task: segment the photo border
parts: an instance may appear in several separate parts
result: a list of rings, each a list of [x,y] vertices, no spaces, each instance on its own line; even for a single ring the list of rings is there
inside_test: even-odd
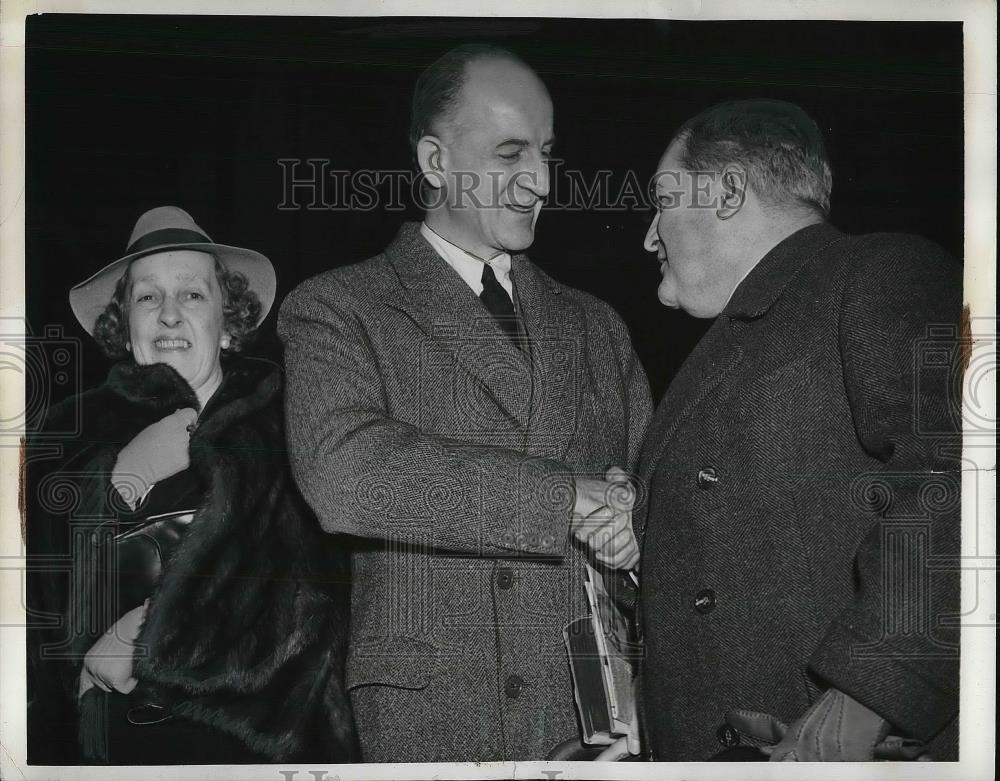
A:
[[[280,6],[264,0],[145,1],[137,14],[134,0],[6,0],[0,5],[0,325],[24,337],[24,55],[25,16],[43,12],[135,15],[188,14],[269,16],[514,16],[707,20],[963,21],[965,59],[965,277],[964,277],[970,359],[986,369],[977,382],[975,398],[964,396],[965,413],[992,409],[992,436],[970,437],[967,427],[963,454],[967,465],[962,479],[963,614],[987,617],[987,625],[963,625],[962,633],[960,763],[879,763],[808,765],[808,776],[816,779],[986,778],[994,775],[996,686],[996,4],[988,0],[754,0],[730,4],[722,0],[695,2],[507,0],[500,11],[475,0],[426,1],[415,5],[404,0],[322,2],[289,0]],[[573,763],[564,762],[332,765],[184,766],[136,768],[28,766],[25,761],[26,682],[24,612],[21,602],[25,557],[22,542],[23,436],[20,447],[6,439],[0,443],[0,777],[34,779],[719,779],[803,778],[803,767],[796,764],[742,763],[726,771],[719,763]],[[0,363],[0,420],[10,420],[25,408],[24,374]]]

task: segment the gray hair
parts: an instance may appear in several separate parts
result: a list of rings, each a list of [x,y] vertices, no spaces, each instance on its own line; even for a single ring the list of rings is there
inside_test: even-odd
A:
[[[749,185],[763,202],[769,205],[807,209],[826,219],[829,213],[832,176],[820,128],[799,106],[779,100],[754,99],[725,102],[707,109],[683,124],[674,139],[682,142],[681,161],[688,171],[721,171],[726,164],[738,163],[746,170]]]

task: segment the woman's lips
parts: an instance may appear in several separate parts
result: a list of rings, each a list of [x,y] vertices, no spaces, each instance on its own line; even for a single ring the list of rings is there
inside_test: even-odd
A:
[[[154,340],[153,344],[156,349],[162,351],[185,350],[191,348],[191,343],[185,339],[172,338],[174,339],[158,339]]]

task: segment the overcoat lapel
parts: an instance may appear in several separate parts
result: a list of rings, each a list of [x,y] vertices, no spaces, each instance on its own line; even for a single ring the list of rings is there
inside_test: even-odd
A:
[[[479,381],[505,411],[525,429],[529,426],[532,388],[530,359],[506,335],[480,300],[456,272],[443,260],[420,234],[418,223],[406,223],[387,249],[386,256],[394,267],[403,289],[399,299],[385,302],[408,315],[427,336],[453,352],[457,364]]]
[[[577,429],[581,394],[586,384],[582,375],[586,368],[584,341],[586,330],[578,310],[567,301],[558,285],[541,272],[523,254],[512,258],[512,274],[518,307],[528,339],[533,378],[530,427],[531,452],[555,459],[563,458],[569,443]]]
[[[642,485],[650,485],[652,477],[662,457],[674,439],[680,426],[692,416],[708,395],[738,367],[744,356],[743,346],[730,318],[720,316],[701,340],[695,351],[682,366],[669,387],[656,412],[646,437],[646,452],[640,466],[640,480]],[[736,329],[742,330],[742,324],[737,324]]]

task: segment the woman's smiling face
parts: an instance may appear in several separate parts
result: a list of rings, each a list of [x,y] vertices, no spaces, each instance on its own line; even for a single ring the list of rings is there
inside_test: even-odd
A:
[[[225,339],[222,292],[217,279],[214,258],[207,253],[191,250],[170,250],[149,255],[136,260],[129,266],[128,324],[131,350],[137,364],[168,363],[196,390],[216,383],[221,376],[220,351]]]

